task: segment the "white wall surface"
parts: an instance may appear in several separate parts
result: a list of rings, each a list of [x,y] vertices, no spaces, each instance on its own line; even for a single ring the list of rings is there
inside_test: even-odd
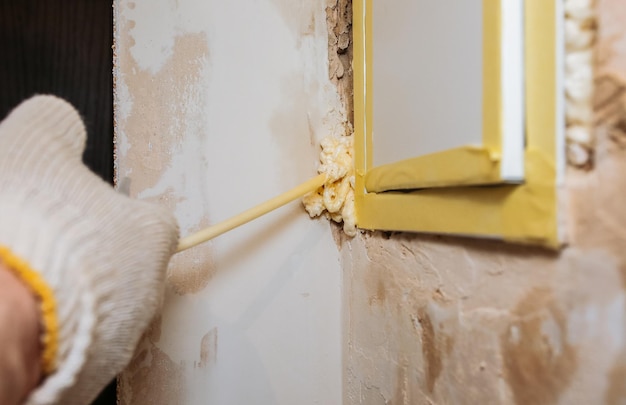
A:
[[[373,31],[373,164],[377,166],[445,150],[470,145],[481,146],[483,129],[482,114],[483,61],[482,0],[387,0],[373,2],[372,11]]]
[[[342,132],[346,118],[334,86],[328,79],[328,48],[324,1],[241,0],[237,1],[205,0],[119,0],[115,1],[116,32],[116,161],[118,185],[130,184],[130,195],[172,207],[180,223],[182,235],[223,220],[290,188],[316,174],[319,141],[325,134]],[[164,312],[140,344],[136,359],[120,379],[122,404],[341,404],[341,271],[337,248],[326,220],[311,221],[299,203],[295,203],[175,258],[169,270]]]

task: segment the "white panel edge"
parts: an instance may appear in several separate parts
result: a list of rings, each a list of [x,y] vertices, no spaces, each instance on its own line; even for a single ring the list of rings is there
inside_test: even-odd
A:
[[[501,63],[502,109],[503,113],[502,132],[502,150],[501,177],[504,181],[517,182],[523,181],[524,177],[525,122],[524,95],[524,0],[501,0]]]

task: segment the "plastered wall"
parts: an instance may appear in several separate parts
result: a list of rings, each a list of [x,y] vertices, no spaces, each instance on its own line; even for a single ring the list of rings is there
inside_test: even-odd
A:
[[[239,0],[115,0],[115,97],[117,185],[131,195],[170,207],[176,215],[184,235],[227,218],[291,188],[316,174],[320,138],[328,134],[344,134],[349,122],[330,73],[325,1]],[[336,404],[341,402],[341,273],[339,253],[327,221],[311,221],[297,202],[174,258],[169,269],[164,310],[143,339],[133,361],[119,379],[119,399],[121,404]]]
[[[623,404],[626,400],[626,208],[626,51],[626,6],[622,0],[597,0],[598,18],[594,136],[590,163],[579,169],[569,167],[563,192],[570,245],[558,252],[466,239],[386,233],[364,233],[350,240],[325,221],[310,221],[299,206],[293,205],[175,259],[170,269],[164,312],[143,339],[134,361],[120,379],[121,404]],[[132,195],[172,207],[185,234],[240,211],[314,175],[320,137],[351,130],[350,0],[308,1],[117,1],[116,6],[116,111],[118,184]]]
[[[623,202],[626,197],[626,24],[626,3],[620,0],[597,0],[598,28],[594,127],[593,164],[583,169],[569,168],[563,193],[566,201],[565,215],[570,241],[568,246],[559,252],[463,239],[382,233],[365,234],[350,242],[344,241],[342,252],[344,275],[344,404],[626,404],[626,209]]]

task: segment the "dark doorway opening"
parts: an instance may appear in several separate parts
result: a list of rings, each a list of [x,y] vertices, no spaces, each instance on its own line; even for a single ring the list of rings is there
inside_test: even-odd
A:
[[[0,0],[0,119],[4,118],[17,104],[35,94],[54,94],[72,103],[82,116],[88,132],[88,138],[83,160],[91,169],[109,183],[113,183],[113,114],[112,71],[113,13],[111,0]],[[116,382],[112,382],[94,403],[98,405],[116,404]]]

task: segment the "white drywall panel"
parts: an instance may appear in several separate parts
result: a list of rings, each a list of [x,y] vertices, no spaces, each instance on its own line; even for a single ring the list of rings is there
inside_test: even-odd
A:
[[[118,184],[128,180],[131,196],[170,206],[179,220],[182,235],[223,220],[294,186],[315,174],[320,138],[345,127],[345,115],[334,85],[328,80],[328,51],[324,1],[298,2],[281,1],[157,0],[127,1],[116,1],[116,163]],[[121,403],[250,404],[340,404],[341,400],[340,268],[337,248],[326,220],[311,221],[299,203],[295,203],[175,258],[170,268],[163,313],[141,343],[137,359],[121,377]]]

